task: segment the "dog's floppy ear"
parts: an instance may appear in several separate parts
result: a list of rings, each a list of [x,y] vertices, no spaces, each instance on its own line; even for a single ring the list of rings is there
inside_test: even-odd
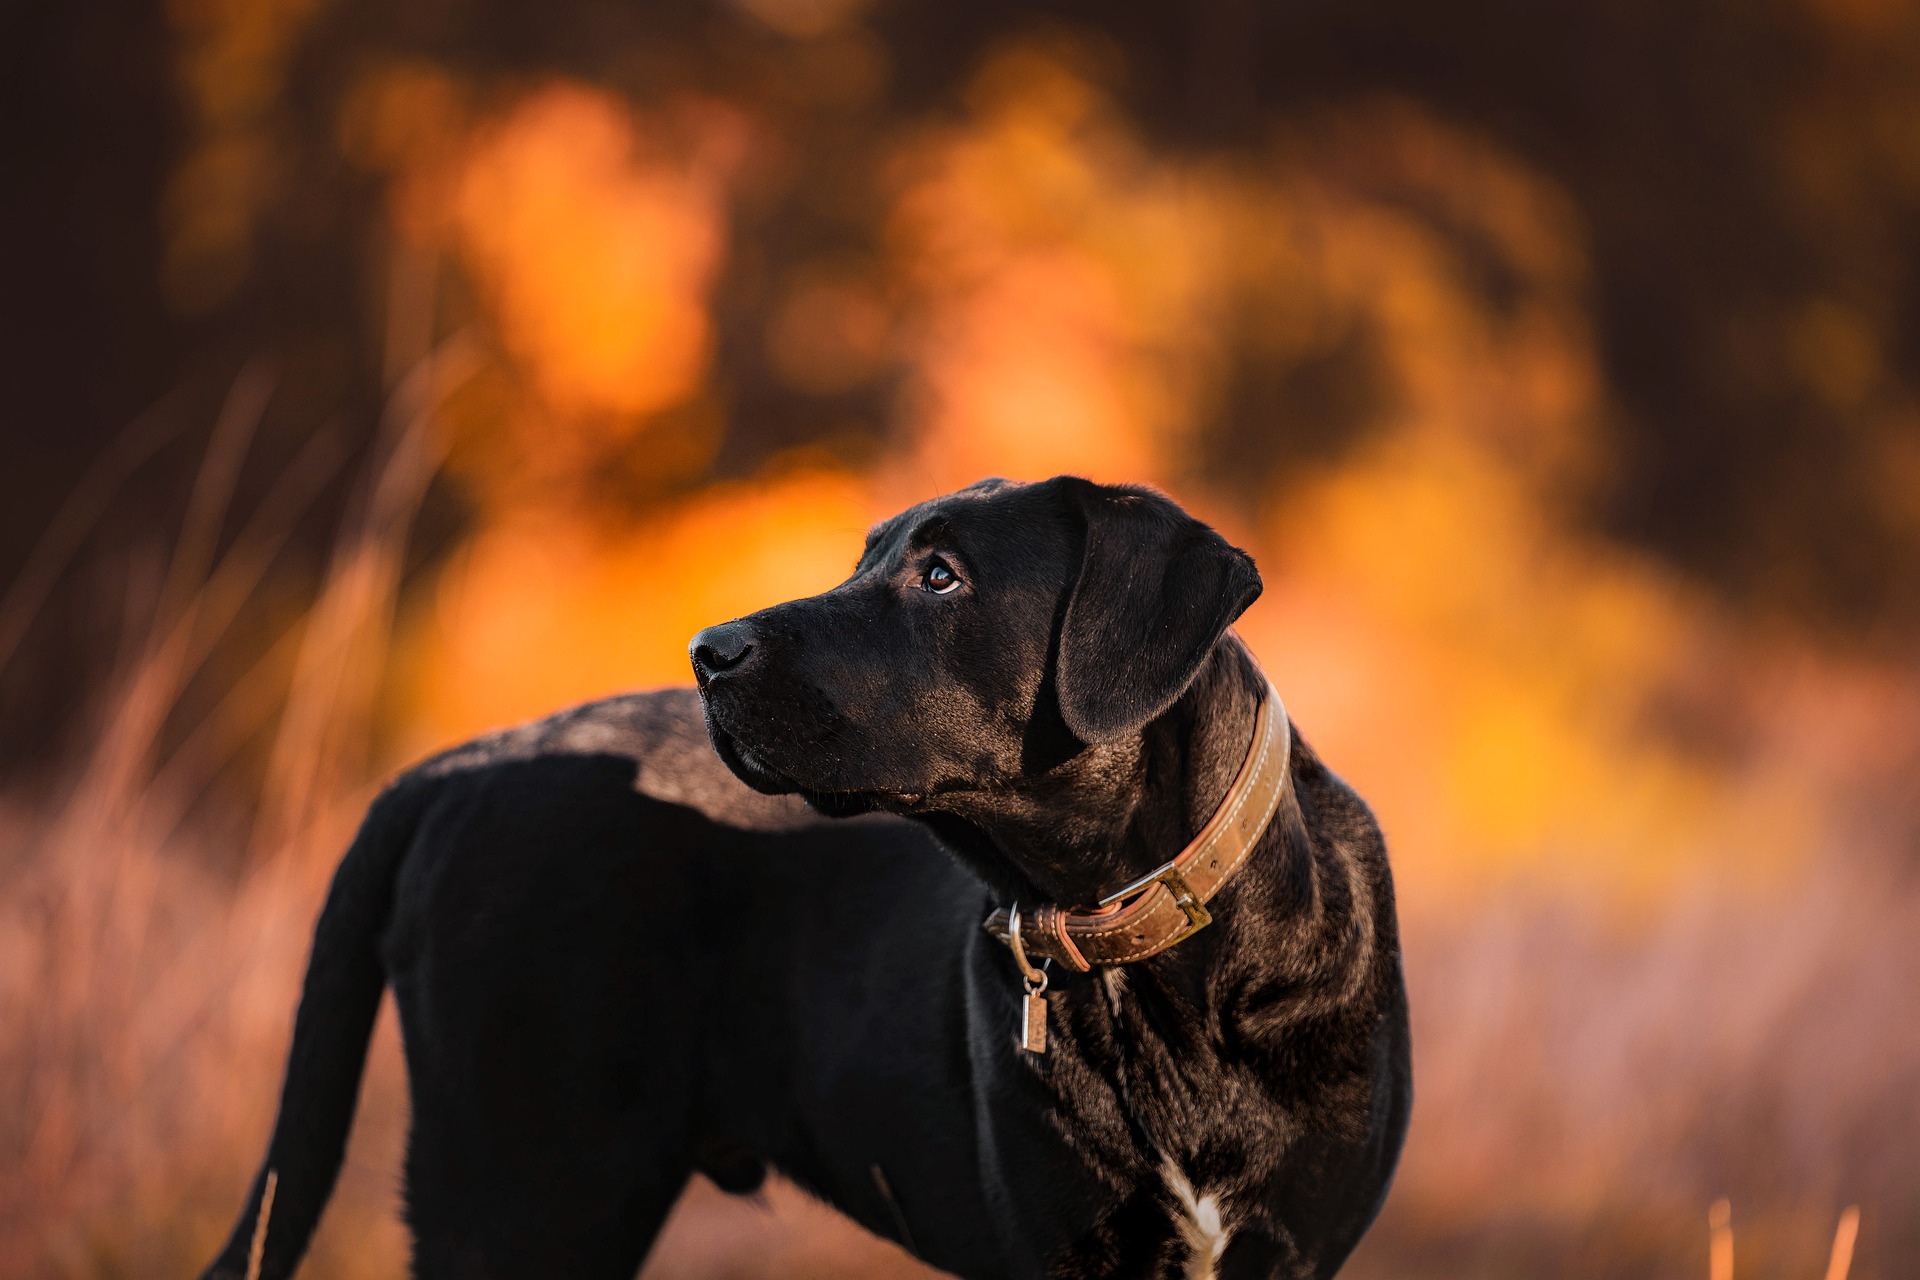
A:
[[[1225,630],[1259,596],[1263,585],[1252,558],[1163,496],[1149,490],[1101,486],[1071,477],[1062,481],[1069,506],[1078,506],[1085,519],[1085,542],[1080,572],[1064,613],[1055,680],[1065,725],[1083,742],[1096,742],[1136,730],[1166,710],[1186,689]]]

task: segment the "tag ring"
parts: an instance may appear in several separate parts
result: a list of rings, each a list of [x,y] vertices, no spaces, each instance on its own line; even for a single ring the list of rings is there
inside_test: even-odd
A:
[[[1021,918],[1017,902],[1009,910],[1009,946],[1026,984],[1028,994],[1035,995],[1045,992],[1048,982],[1047,972],[1033,967],[1028,958],[1021,937]]]

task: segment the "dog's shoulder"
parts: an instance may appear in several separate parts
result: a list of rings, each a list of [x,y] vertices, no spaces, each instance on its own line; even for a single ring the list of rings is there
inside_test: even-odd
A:
[[[769,796],[754,791],[734,777],[711,748],[697,692],[688,688],[672,688],[614,696],[572,707],[538,720],[486,734],[425,760],[407,772],[401,782],[414,784],[485,772],[515,763],[571,757],[616,757],[634,763],[633,789],[654,799],[695,809],[711,820],[735,827],[761,831],[789,830],[825,821],[795,796]]]

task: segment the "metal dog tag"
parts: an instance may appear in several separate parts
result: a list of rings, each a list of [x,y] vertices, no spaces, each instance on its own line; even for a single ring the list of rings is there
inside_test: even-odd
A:
[[[1047,1020],[1048,1000],[1038,992],[1030,991],[1022,997],[1022,1024],[1020,1028],[1020,1046],[1023,1050],[1043,1055],[1047,1050]]]
[[[1027,958],[1021,935],[1021,918],[1017,901],[1009,911],[1009,946],[1023,978],[1024,992],[1021,1008],[1021,1021],[1017,1029],[1020,1046],[1023,1050],[1043,1055],[1047,1050],[1047,1001],[1044,996],[1048,983],[1047,972],[1034,967]]]

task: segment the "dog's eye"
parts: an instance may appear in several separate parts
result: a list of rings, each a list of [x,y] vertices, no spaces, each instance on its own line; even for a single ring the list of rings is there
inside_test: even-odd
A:
[[[929,563],[923,582],[924,589],[935,594],[948,594],[960,585],[960,581],[949,566],[942,560],[935,558]]]

